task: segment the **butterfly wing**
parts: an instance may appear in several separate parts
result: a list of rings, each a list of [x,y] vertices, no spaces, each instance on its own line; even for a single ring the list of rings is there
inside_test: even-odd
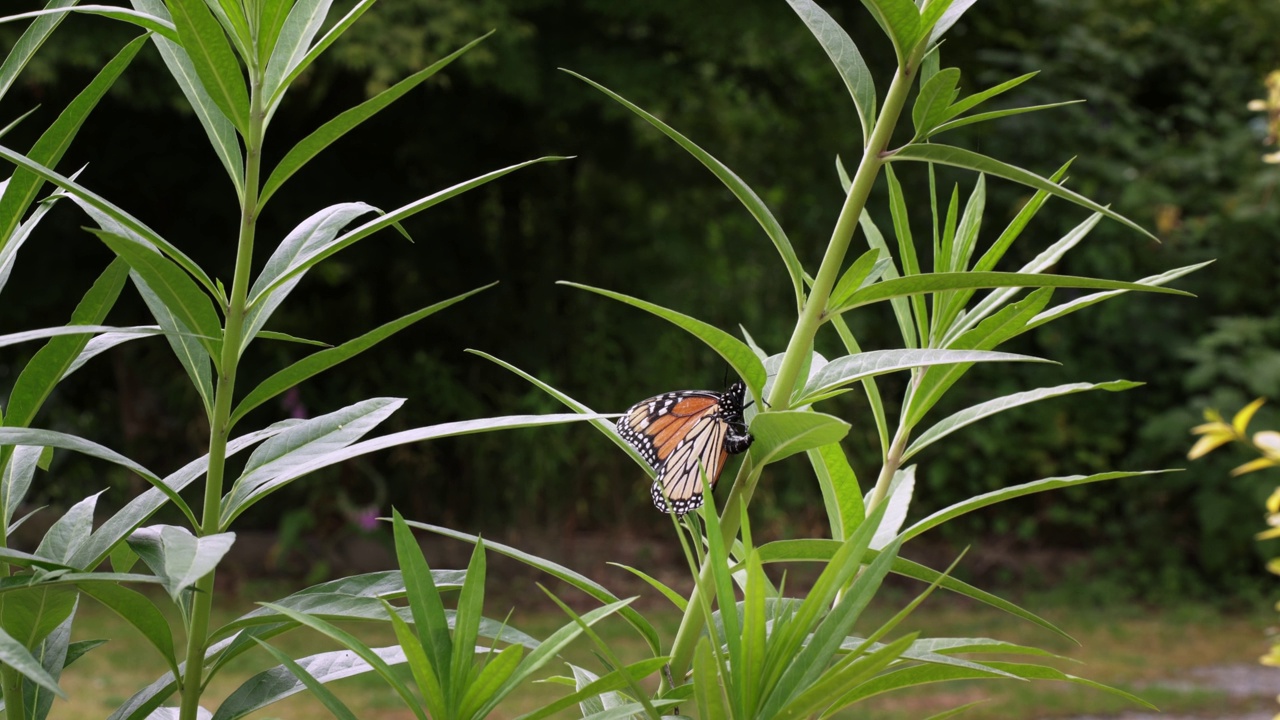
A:
[[[652,492],[655,505],[660,511],[682,515],[701,506],[703,489],[701,472],[705,471],[708,481],[713,487],[728,457],[724,447],[728,425],[721,416],[721,394],[708,391],[679,391],[656,396],[634,405],[618,422],[620,435],[638,450],[641,455],[658,473]]]

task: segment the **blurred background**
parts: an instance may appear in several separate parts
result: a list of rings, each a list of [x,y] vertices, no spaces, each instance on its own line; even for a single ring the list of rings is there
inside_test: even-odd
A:
[[[359,199],[387,210],[489,170],[550,153],[577,159],[527,168],[407,221],[414,245],[391,232],[366,240],[310,273],[270,328],[335,344],[421,307],[496,279],[498,287],[441,313],[250,415],[245,430],[285,417],[322,414],[375,394],[410,399],[383,431],[483,416],[560,411],[554,400],[465,348],[490,351],[605,413],[671,388],[722,388],[725,364],[687,335],[637,310],[553,283],[561,279],[601,286],[666,305],[734,332],[741,324],[770,353],[783,350],[794,316],[786,274],[764,232],[711,174],[657,131],[557,67],[580,71],[662,118],[733,168],[771,207],[812,272],[842,200],[834,157],[854,166],[861,141],[852,102],[821,49],[783,1],[399,0],[377,4],[300,83],[270,127],[268,166],[317,125],[492,28],[495,36],[324,153],[275,197],[263,222],[257,267],[289,229],[326,204]],[[1188,464],[1189,431],[1209,405],[1229,413],[1258,395],[1280,400],[1280,318],[1275,311],[1280,270],[1280,167],[1263,164],[1264,115],[1245,109],[1280,60],[1280,4],[1269,0],[986,0],[965,15],[942,49],[943,66],[960,66],[965,95],[1032,70],[1041,75],[996,102],[1007,107],[1085,98],[1085,103],[962,129],[942,139],[1047,175],[1076,154],[1069,185],[1154,230],[1160,245],[1106,220],[1056,270],[1127,280],[1214,258],[1217,263],[1175,284],[1200,297],[1125,296],[1034,332],[1007,349],[1059,360],[1062,366],[975,368],[932,417],[1009,392],[1075,381],[1138,380],[1148,384],[1126,393],[1090,393],[1042,403],[983,421],[921,455],[913,517],[994,488],[1046,477],[1108,470],[1187,467],[1187,471],[1044,494],[966,516],[927,540],[941,551],[975,545],[963,572],[1023,585],[1088,579],[1129,596],[1244,597],[1263,587],[1265,550],[1252,541],[1274,480],[1263,473],[1232,481],[1226,472],[1247,457],[1234,449]],[[397,506],[406,516],[508,540],[533,538],[553,549],[602,532],[651,550],[670,528],[651,508],[644,473],[592,428],[580,426],[478,435],[398,448],[294,484],[244,516],[239,527],[271,536],[270,572],[314,576],[341,573],[339,548],[380,542],[368,519]],[[236,217],[233,189],[152,48],[146,49],[91,118],[58,169],[86,168],[80,181],[142,219],[226,282],[231,273]],[[61,385],[35,426],[79,432],[166,474],[203,452],[208,437],[198,399],[165,342],[145,339],[113,350]],[[66,202],[47,217],[20,257],[0,315],[0,333],[60,324],[111,257]],[[40,52],[2,108],[4,123],[39,104],[39,111],[3,141],[22,151],[136,30],[98,18],[71,17]],[[821,535],[826,524],[820,494],[802,457],[770,471],[752,508],[758,536]],[[33,500],[56,508],[107,487],[102,503],[118,507],[144,485],[101,464],[60,453]],[[893,54],[859,2],[822,3],[850,32],[885,89]],[[1086,217],[1084,210],[1051,200],[1001,268],[1015,269]],[[851,392],[830,408],[855,423],[845,446],[860,477],[875,478],[879,453],[865,402]],[[984,247],[1030,195],[1023,187],[989,182]],[[900,342],[886,305],[849,316],[866,349],[891,348]],[[310,351],[303,346],[258,342],[243,389]],[[928,227],[929,202],[923,167],[900,170],[918,236]],[[0,393],[5,393],[36,344],[0,353]],[[128,290],[110,318],[114,324],[147,323],[142,303]],[[868,206],[882,228],[891,229],[882,186]],[[939,173],[944,189],[972,189],[972,174]],[[887,398],[900,394],[903,375],[880,381]],[[0,46],[10,47],[22,28],[0,25]],[[1277,427],[1280,416],[1264,409],[1254,427]],[[839,354],[833,333],[818,350]]]

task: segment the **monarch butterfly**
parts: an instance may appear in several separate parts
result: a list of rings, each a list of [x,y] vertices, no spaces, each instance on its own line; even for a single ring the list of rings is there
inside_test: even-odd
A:
[[[619,433],[658,473],[651,492],[655,507],[660,511],[683,515],[701,506],[703,501],[702,471],[713,489],[729,455],[742,453],[750,447],[754,438],[747,432],[743,416],[745,392],[745,383],[735,382],[724,392],[693,390],[669,392],[642,401],[632,406],[617,422]]]

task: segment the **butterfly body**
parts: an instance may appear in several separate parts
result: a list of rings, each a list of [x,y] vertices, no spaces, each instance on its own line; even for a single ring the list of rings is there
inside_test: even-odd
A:
[[[659,511],[683,515],[701,506],[703,499],[703,472],[713,490],[729,454],[745,453],[754,439],[747,431],[743,415],[746,388],[742,382],[735,382],[724,392],[693,390],[669,392],[636,403],[618,421],[619,434],[658,472],[651,494]]]

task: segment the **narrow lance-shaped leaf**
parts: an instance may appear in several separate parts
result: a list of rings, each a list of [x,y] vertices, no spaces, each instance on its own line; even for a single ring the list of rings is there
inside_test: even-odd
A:
[[[359,0],[348,13],[330,27],[328,31],[299,59],[292,61],[288,64],[285,76],[276,86],[267,88],[268,100],[266,104],[268,120],[272,117],[280,102],[284,93],[297,77],[340,36],[373,4],[374,0]]]
[[[0,65],[0,99],[6,94],[21,71],[29,62],[36,52],[65,16],[60,14],[38,18],[32,22],[13,45]],[[45,7],[49,9],[62,8],[75,5],[79,0],[49,0]]]
[[[927,138],[931,132],[947,116],[947,111],[958,92],[957,86],[961,74],[958,68],[948,68],[933,75],[920,90],[912,110],[912,117],[917,140]]]
[[[230,520],[249,507],[247,500],[261,487],[290,468],[318,458],[345,447],[358,440],[379,425],[401,406],[405,400],[396,398],[372,398],[320,416],[309,418],[266,441],[253,452],[242,471],[223,500],[220,529],[229,528]]]
[[[587,406],[528,373],[498,358],[478,350],[468,349],[467,352],[483,357],[515,373],[571,409],[582,414],[596,415],[596,412]],[[651,479],[655,474],[653,468],[632,445],[622,438],[617,431],[615,422],[608,420],[592,420],[591,423],[616,445],[629,454],[635,462],[647,472]]]
[[[613,603],[617,601],[617,597],[603,586],[581,574],[559,564],[521,551],[513,547],[492,541],[485,541],[486,549],[505,555],[551,575],[568,583],[594,598],[605,603]],[[622,607],[618,613],[639,631],[655,654],[660,652],[659,636],[651,623],[641,615],[630,608]],[[447,528],[408,520],[407,525],[466,542],[474,543],[479,542],[479,537]]]
[[[263,381],[242,399],[231,415],[230,426],[238,423],[247,413],[278,394],[348,359],[357,355],[412,324],[492,286],[487,285],[440,302],[391,322],[333,348],[315,353],[275,373]]]
[[[30,359],[14,383],[6,410],[5,423],[10,426],[26,426],[31,422],[57,382],[63,378],[90,340],[88,333],[54,337]],[[114,304],[128,276],[128,265],[118,257],[108,266],[81,300],[73,312],[69,325],[92,325],[102,322]]]
[[[919,38],[920,30],[920,12],[911,0],[861,0],[893,43],[900,65],[904,63]]]
[[[204,88],[222,112],[242,134],[247,134],[250,123],[249,114],[249,98],[244,76],[239,63],[223,29],[203,0],[167,0],[167,5],[184,47]]]
[[[243,194],[244,161],[235,128],[206,91],[187,52],[180,45],[156,34],[153,40],[170,75],[174,78],[192,110],[203,127],[212,146],[228,175],[239,197]],[[132,5],[139,10],[168,21],[170,16],[163,0],[130,0]]]
[[[263,92],[269,97],[279,86],[290,69],[305,57],[313,40],[323,25],[331,7],[332,0],[301,0],[297,2],[279,3],[286,6],[287,14],[281,18],[276,41],[259,52],[266,69],[262,81]],[[283,14],[280,9],[275,12]],[[269,53],[270,59],[265,59]]]
[[[599,418],[599,416],[553,414],[510,416],[461,421],[417,428],[367,440],[327,454],[312,461],[293,466],[262,484],[247,496],[241,508],[250,507],[261,497],[297,479],[317,470],[358,456],[404,444],[438,438],[504,429],[509,429],[575,422]],[[227,522],[235,519],[233,515]]]
[[[92,207],[101,213],[94,218],[106,230],[122,236],[140,238],[155,246],[194,277],[211,293],[216,292],[216,286],[204,271],[181,251],[131,215],[74,181],[8,148],[0,146],[0,157],[21,168],[29,170],[66,191],[69,197],[87,211]],[[118,232],[109,222],[118,223],[124,230]],[[104,225],[103,217],[111,219]]]
[[[1093,390],[1105,390],[1111,392],[1116,392],[1138,387],[1144,383],[1123,380],[1118,380],[1102,383],[1076,383],[1016,393],[981,403],[965,409],[945,418],[918,436],[903,453],[903,462],[944,437],[986,417],[1017,407],[1046,399]]]
[[[56,14],[64,15],[73,12],[101,16],[130,23],[175,42],[180,41],[173,23],[149,14],[109,5],[81,5],[83,6],[41,10],[0,17],[0,24]]]
[[[174,316],[199,336],[199,341],[217,366],[220,360],[222,328],[220,320],[211,300],[179,266],[153,249],[148,248],[128,238],[104,231],[92,231],[118,255],[126,260],[134,271],[138,273]]]
[[[811,378],[794,403],[804,404],[808,398],[824,394],[834,389],[866,377],[917,367],[976,362],[1051,362],[1046,360],[1029,356],[1002,352],[963,350],[900,350],[870,351],[837,359],[827,364]]]
[[[125,46],[95,77],[59,115],[52,125],[41,135],[27,155],[32,161],[48,166],[54,166],[59,162],[86,118],[136,55],[146,41],[143,35]],[[33,172],[19,169],[9,181],[0,197],[0,249],[9,241],[21,220],[24,212],[40,191],[45,181]]]
[[[845,305],[832,311],[837,313],[890,298],[948,290],[1005,287],[1067,287],[1118,290],[1136,290],[1190,296],[1184,291],[1131,282],[1108,280],[1096,278],[1029,273],[977,272],[948,272],[924,274],[883,281],[857,291],[847,299]]]
[[[240,717],[294,693],[304,688],[308,690],[339,720],[358,720],[353,712],[326,687],[324,683],[362,671],[366,671],[372,667],[349,651],[310,656],[299,662],[273,646],[255,638],[259,645],[271,655],[281,666],[254,677],[240,688],[252,688],[253,696],[245,701],[238,697],[239,689],[225,700],[216,717],[227,720]],[[331,658],[337,660],[334,656],[339,656],[341,661],[354,661],[342,669],[356,671],[343,674],[336,673]],[[383,659],[395,659],[394,648],[384,648],[391,651]],[[317,676],[300,663],[306,663],[318,672]],[[273,680],[277,682],[268,689],[266,685]],[[261,677],[271,672],[273,676]],[[290,675],[295,681],[290,683]]]
[[[964,168],[1005,178],[1049,193],[1111,218],[1139,232],[1153,240],[1159,240],[1155,236],[1132,221],[1089,199],[1033,173],[965,149],[939,144],[912,144],[896,151],[887,158],[891,161],[914,160]]]
[[[74,451],[120,465],[134,472],[162,491],[188,518],[194,525],[198,525],[190,508],[172,488],[168,488],[159,478],[136,462],[99,444],[68,434],[46,430],[25,428],[0,428],[0,445],[25,445],[60,448]]]
[[[370,99],[341,113],[299,142],[285,154],[263,185],[259,200],[260,209],[281,185],[311,159],[335,141],[419,85],[491,35],[492,31],[476,39],[424,69],[404,79]]]
[[[766,205],[749,186],[726,166],[693,142],[652,115],[603,86],[579,74],[566,70],[570,74],[591,85],[645,120],[668,136],[712,171],[743,204],[770,238],[779,252],[789,273],[798,308],[802,303],[804,295],[804,271],[794,249],[782,228]],[[911,0],[899,0],[909,5]]]
[[[402,220],[458,195],[522,168],[537,163],[568,159],[563,157],[549,156],[527,161],[493,171],[437,192],[408,204],[357,227],[338,237],[322,251],[311,255],[304,261],[295,263],[291,269],[261,291],[262,295],[272,292],[276,287],[358,241],[386,227],[396,225]],[[3,148],[0,148],[0,156],[4,156]]]
[[[0,629],[0,661],[33,682],[40,687],[56,694],[59,698],[66,699],[67,695],[57,684],[56,680],[45,670],[39,660],[32,656],[25,646],[7,633]]]
[[[912,525],[902,532],[901,536],[904,542],[913,538],[943,523],[974,510],[1014,498],[1046,491],[1108,480],[1166,473],[1173,470],[1155,470],[1153,471],[1118,471],[1101,473],[1085,476],[1073,476],[1049,478],[1005,488],[978,495],[938,511]]]
[[[1017,107],[968,116],[940,124],[930,134],[931,138],[944,132],[969,125],[1027,113],[1057,108],[1084,102],[1083,100],[1071,100],[1032,106]]]
[[[812,0],[787,0],[792,8],[811,31],[835,66],[849,91],[855,104],[862,129],[864,148],[875,123],[877,99],[873,78],[869,69],[853,41],[834,19]]]
[[[633,306],[665,319],[692,334],[718,353],[747,384],[754,396],[761,397],[766,375],[764,366],[747,345],[728,333],[704,322],[649,302],[618,293],[572,282],[558,281],[559,284],[586,290]]]

